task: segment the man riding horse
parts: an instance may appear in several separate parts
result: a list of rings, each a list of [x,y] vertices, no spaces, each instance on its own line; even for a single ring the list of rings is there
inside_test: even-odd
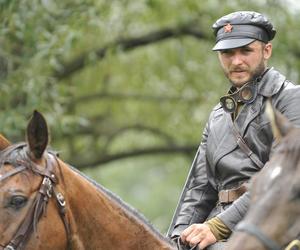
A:
[[[210,245],[209,249],[222,249],[227,244],[222,242],[229,237],[235,226],[244,216],[247,210],[249,202],[249,195],[246,191],[249,179],[256,173],[261,170],[269,159],[276,145],[276,141],[272,133],[269,121],[264,112],[267,99],[272,98],[272,105],[287,117],[294,125],[300,125],[300,87],[295,85],[286,79],[286,77],[273,68],[268,67],[267,63],[272,53],[272,46],[270,42],[274,37],[276,32],[270,21],[262,14],[251,11],[238,11],[222,17],[212,25],[217,41],[212,51],[217,51],[219,60],[225,74],[229,81],[231,86],[227,94],[220,98],[220,102],[212,111],[203,133],[202,140],[197,152],[170,227],[168,236],[174,239],[179,237],[183,245],[193,247],[198,246],[201,250]]]

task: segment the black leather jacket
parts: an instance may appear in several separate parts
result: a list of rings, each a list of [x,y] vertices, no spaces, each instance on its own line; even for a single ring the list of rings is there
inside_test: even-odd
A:
[[[169,238],[180,234],[183,229],[194,223],[202,223],[209,217],[217,216],[232,230],[238,221],[241,220],[247,210],[249,202],[249,194],[247,193],[242,196],[230,205],[224,207],[216,206],[218,199],[218,193],[220,190],[233,188],[250,179],[260,168],[241,150],[237,144],[236,137],[233,132],[233,122],[230,114],[225,112],[221,106],[217,105],[213,110],[204,131],[202,140],[193,163],[168,233]],[[243,137],[245,142],[264,164],[268,161],[271,154],[274,149],[274,140],[269,121],[264,111],[267,98],[272,98],[272,105],[276,108],[295,124],[300,126],[300,87],[293,84],[275,69],[271,68],[266,73],[258,84],[258,93],[257,97],[253,103],[243,106],[234,122],[239,132]]]

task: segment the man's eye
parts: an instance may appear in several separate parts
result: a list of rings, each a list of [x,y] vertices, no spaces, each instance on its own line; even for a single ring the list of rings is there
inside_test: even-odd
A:
[[[12,209],[18,210],[25,206],[26,205],[28,200],[27,197],[19,195],[14,195],[16,196],[12,196],[9,201],[7,205],[7,207],[14,208]]]
[[[244,49],[243,50],[244,53],[249,53],[253,51],[253,50],[249,48],[246,48]]]
[[[220,53],[223,54],[230,54],[231,52],[231,50],[221,50]]]

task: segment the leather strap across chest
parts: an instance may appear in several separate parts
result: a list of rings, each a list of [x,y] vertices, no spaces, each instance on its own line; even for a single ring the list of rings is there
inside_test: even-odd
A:
[[[233,122],[233,131],[236,138],[237,142],[238,145],[245,154],[260,168],[261,168],[265,165],[264,164],[255,153],[251,150],[242,137],[238,131],[238,130]]]

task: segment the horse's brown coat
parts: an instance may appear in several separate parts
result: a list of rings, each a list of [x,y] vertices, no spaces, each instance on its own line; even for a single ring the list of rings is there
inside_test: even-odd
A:
[[[156,231],[135,212],[124,204],[111,194],[97,186],[78,172],[71,168],[61,160],[50,154],[45,151],[48,141],[48,135],[46,122],[40,113],[35,112],[27,130],[27,138],[30,151],[27,157],[37,164],[39,168],[44,169],[47,158],[48,164],[55,164],[55,172],[59,182],[56,186],[57,191],[62,193],[66,200],[66,212],[67,220],[70,226],[71,236],[70,248],[74,250],[103,250],[115,249],[128,250],[160,250],[175,249],[169,241],[162,236]],[[6,179],[0,183],[0,243],[3,247],[10,241],[25,216],[40,185],[42,177],[34,173],[29,169]],[[30,238],[24,249],[37,250],[62,250],[67,248],[67,241],[66,230],[60,217],[55,199],[50,199],[46,212],[38,222],[36,231],[31,234]],[[28,197],[28,203],[19,209],[13,209],[9,204],[10,198],[17,194]],[[2,163],[0,170],[0,175],[3,175],[12,169],[13,165]],[[0,136],[0,150],[2,151],[9,146],[9,143],[4,137]]]

